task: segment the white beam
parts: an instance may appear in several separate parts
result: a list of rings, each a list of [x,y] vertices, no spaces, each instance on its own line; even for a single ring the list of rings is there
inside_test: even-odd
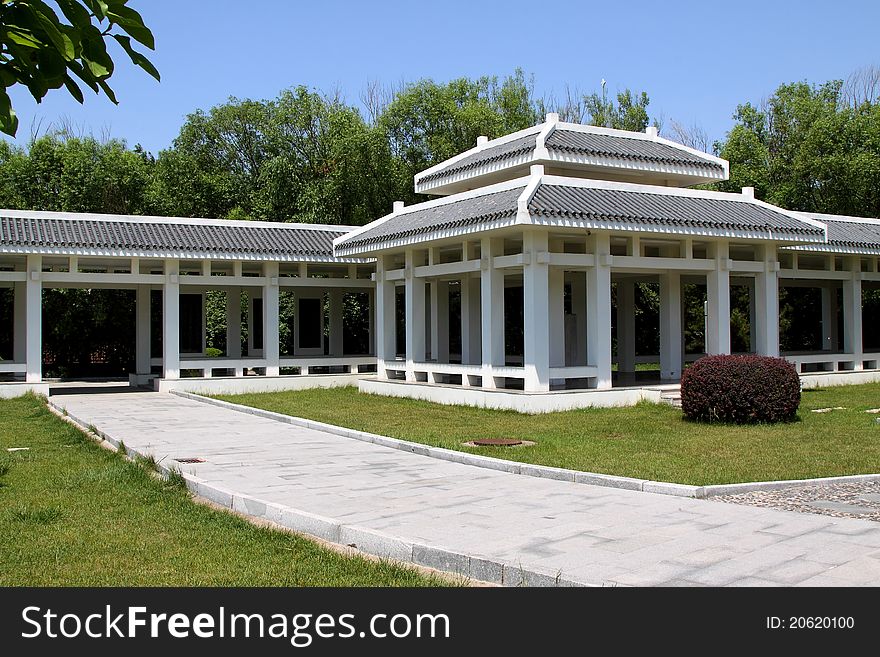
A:
[[[677,380],[681,377],[683,363],[682,338],[682,323],[681,280],[679,272],[667,272],[660,275],[660,355],[661,379]]]
[[[163,378],[173,380],[180,379],[180,323],[179,300],[180,289],[179,280],[179,260],[165,260],[165,281],[163,285]]]

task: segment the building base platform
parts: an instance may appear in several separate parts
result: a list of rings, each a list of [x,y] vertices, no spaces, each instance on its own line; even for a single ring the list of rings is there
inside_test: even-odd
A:
[[[195,377],[172,380],[158,378],[153,381],[153,389],[160,392],[180,391],[206,395],[219,395],[290,391],[314,388],[324,388],[354,386],[367,379],[375,378],[375,374],[321,374],[317,375],[263,376],[221,377]]]
[[[535,414],[594,407],[630,406],[644,400],[660,403],[663,393],[678,388],[678,384],[622,387],[605,390],[565,390],[536,393],[527,393],[519,390],[474,388],[452,385],[372,379],[363,379],[357,384],[361,393],[411,398],[449,405],[462,405]]]

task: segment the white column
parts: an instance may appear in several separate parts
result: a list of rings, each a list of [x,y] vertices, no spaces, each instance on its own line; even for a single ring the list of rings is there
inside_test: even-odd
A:
[[[331,288],[329,292],[329,356],[342,357],[344,352],[343,343],[343,326],[344,316],[343,312],[344,308],[343,304],[344,302],[343,296],[344,292],[341,288]]]
[[[136,292],[136,373],[143,375],[151,373],[151,292],[150,285],[137,285]]]
[[[764,254],[763,261],[764,271],[756,273],[753,299],[755,307],[754,319],[755,350],[757,354],[771,356],[779,356],[779,333],[778,268],[776,245],[767,245],[763,248]]]
[[[481,331],[482,387],[495,389],[496,385],[492,372],[492,367],[503,367],[505,363],[504,308],[504,271],[494,268],[493,257],[502,254],[503,241],[497,238],[483,238],[481,242],[481,289],[480,293],[481,309]]]
[[[27,279],[25,285],[26,346],[25,350],[26,370],[26,383],[36,383],[42,381],[42,257],[37,255],[28,255],[26,261]]]
[[[368,317],[368,353],[375,356],[376,350],[376,324],[375,301],[376,296],[374,288],[367,291]]]
[[[279,264],[275,262],[264,263],[264,275],[267,283],[263,286],[263,300],[262,304],[263,318],[263,354],[266,364],[266,376],[278,376],[280,372],[279,299]]]
[[[854,364],[854,369],[859,370],[863,369],[862,311],[862,301],[861,266],[859,257],[847,257],[845,262],[846,268],[850,273],[850,277],[843,282],[844,347],[844,351],[849,354],[853,354]]]
[[[17,363],[26,363],[27,359],[27,282],[16,282],[13,284],[14,290],[14,299],[13,356],[13,361]]]
[[[179,295],[180,291],[179,278],[179,260],[165,260],[165,282],[163,286],[163,378],[173,380],[180,379],[180,328]]]
[[[384,379],[388,378],[386,370],[387,363],[396,359],[396,330],[395,313],[396,295],[394,282],[386,280],[387,257],[380,255],[377,259],[376,275],[375,316],[375,344],[377,360],[377,377]]]
[[[617,335],[618,373],[635,373],[635,283],[630,280],[619,280],[617,284]]]
[[[582,271],[571,272],[571,294],[572,312],[575,317],[576,327],[576,341],[572,366],[587,366],[587,321],[586,273]]]
[[[232,358],[241,358],[241,288],[237,287],[227,288],[226,295],[226,342],[227,346],[226,353],[227,357]]]
[[[551,367],[564,367],[566,363],[566,355],[567,347],[566,340],[564,299],[565,295],[565,271],[557,266],[549,269],[548,275],[549,295],[549,363]]]
[[[679,272],[672,271],[661,274],[660,279],[660,355],[661,379],[668,379],[675,380],[681,377],[683,361],[682,342],[682,323],[681,278]]]
[[[730,295],[729,272],[730,267],[728,245],[726,241],[714,242],[714,269],[707,274],[707,311],[706,350],[708,354],[730,354]]]
[[[461,301],[461,336],[462,350],[461,359],[463,364],[481,364],[481,336],[480,332],[481,326],[480,316],[481,312],[481,301],[480,297],[481,279],[467,276],[461,279],[460,287]]]
[[[425,296],[425,279],[415,276],[414,268],[422,264],[414,251],[410,249],[405,253],[405,305],[406,311],[405,334],[406,356],[406,377],[408,381],[415,381],[414,362],[424,362],[426,358],[426,334],[425,321],[426,317]]]
[[[434,360],[441,363],[446,363],[449,359],[449,283],[445,281],[433,280],[431,284],[431,309],[430,313],[431,321],[431,355]]]
[[[562,337],[562,357],[564,361],[564,326],[561,316],[555,324],[550,315],[557,309],[561,310],[562,290],[550,290],[548,244],[547,232],[542,230],[526,230],[523,236],[523,252],[528,261],[523,267],[523,297],[524,347],[525,391],[548,391],[550,386],[549,372],[550,358],[551,325],[561,325],[560,335],[554,334],[552,338]],[[559,303],[550,303],[550,294],[561,297]],[[563,272],[560,270],[557,279],[561,278]]]
[[[832,284],[826,283],[821,287],[822,317],[822,350],[837,351],[838,347],[838,301],[837,288]]]
[[[587,270],[586,283],[587,291],[587,341],[588,365],[598,368],[596,386],[599,390],[612,388],[611,365],[611,266],[612,259],[608,234],[593,234],[588,238],[590,250],[596,257],[595,265]]]

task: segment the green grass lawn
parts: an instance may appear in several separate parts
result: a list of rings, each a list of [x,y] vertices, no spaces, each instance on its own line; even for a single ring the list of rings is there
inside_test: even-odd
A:
[[[152,478],[145,468],[104,449],[49,412],[39,399],[29,396],[0,402],[0,586],[41,586],[64,585],[103,586],[410,586],[441,585],[445,583],[399,565],[345,556],[305,539],[282,532],[255,527],[238,517],[194,503],[182,487]],[[29,451],[7,452],[9,447],[29,447]]]
[[[668,406],[645,403],[626,408],[588,409],[540,415],[441,405],[428,402],[360,394],[354,387],[228,396],[224,400],[412,441],[518,461],[648,479],[700,485],[880,472],[880,424],[864,410],[880,407],[880,383],[804,391],[797,423],[749,426],[706,425],[685,421],[680,410]],[[470,448],[461,443],[479,437],[504,437],[533,440],[536,446],[505,448]],[[822,414],[812,413],[809,409],[840,406],[847,408]]]

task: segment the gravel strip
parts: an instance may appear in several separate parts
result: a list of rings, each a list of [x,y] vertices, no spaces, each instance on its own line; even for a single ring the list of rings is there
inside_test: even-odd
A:
[[[880,522],[880,482],[860,482],[782,489],[767,491],[755,491],[733,495],[715,496],[711,499],[729,503],[825,515],[842,518],[851,518],[866,519]],[[851,504],[859,509],[846,510]],[[827,508],[840,506],[844,508]]]

